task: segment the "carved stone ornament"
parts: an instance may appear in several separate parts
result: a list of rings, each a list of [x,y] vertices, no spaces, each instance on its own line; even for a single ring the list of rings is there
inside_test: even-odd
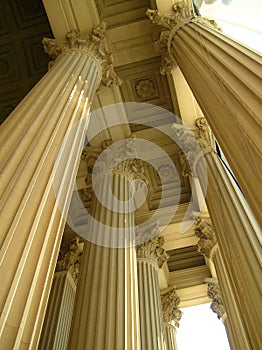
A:
[[[201,150],[201,148],[198,142],[195,134],[194,131],[183,125],[179,124],[173,124],[172,126],[172,130],[173,130],[178,140],[178,143],[183,151],[180,152],[179,157],[180,163],[183,170],[183,174],[187,176],[192,172],[194,161],[196,157],[199,153]]]
[[[180,299],[177,295],[175,286],[174,286],[166,292],[162,294],[161,295],[162,310],[163,314],[163,318],[164,322],[168,322],[169,323],[174,322],[175,326],[179,328],[179,321],[181,320],[182,316],[182,311],[178,308],[179,302],[180,304]]]
[[[82,255],[82,247],[80,243],[80,241],[78,237],[74,239],[66,245],[64,246],[62,245],[60,249],[59,255],[56,267],[56,272],[64,271],[68,271],[71,273],[72,277],[76,284],[78,280],[79,274],[80,263]]]
[[[85,150],[88,154],[92,154],[93,158],[97,158],[93,173],[93,180],[106,173],[119,172],[129,177],[131,180],[140,179],[147,182],[144,172],[143,161],[136,158],[137,154],[134,138],[131,138],[124,140],[126,142],[122,143],[122,142],[114,144],[109,142],[108,144],[103,146],[104,149],[100,156],[98,149],[95,150],[91,147],[86,147]]]
[[[225,318],[226,312],[223,303],[222,295],[221,294],[221,290],[218,281],[214,278],[207,278],[206,277],[205,282],[208,283],[208,290],[207,294],[208,296],[212,301],[211,305],[210,307],[213,312],[217,314],[218,319],[222,318],[223,319]]]
[[[214,20],[207,19],[200,16],[196,17],[193,6],[193,0],[176,0],[173,9],[174,13],[170,14],[163,14],[157,10],[147,9],[146,15],[153,23],[163,27],[164,30],[161,32],[160,37],[155,43],[156,51],[162,55],[161,62],[160,73],[165,74],[170,73],[177,65],[175,58],[170,54],[170,50],[171,40],[170,36],[174,35],[177,29],[179,29],[182,24],[193,19],[206,24],[218,30],[222,30],[221,29]]]
[[[161,268],[166,261],[167,261],[169,257],[165,250],[162,247],[164,243],[164,237],[160,236],[161,237],[154,238],[142,244],[137,246],[137,258],[152,260],[156,262],[159,268]]]
[[[210,128],[205,118],[201,117],[196,119],[195,123],[196,127],[195,129],[190,129],[184,125],[178,124],[173,124],[172,129],[176,135],[178,139],[180,145],[183,151],[179,152],[179,159],[182,170],[182,176],[188,176],[192,174],[193,165],[195,159],[201,150],[210,150],[214,149],[214,138]]]
[[[88,52],[94,56],[98,61],[101,65],[102,69],[102,82],[105,86],[109,87],[113,85],[121,85],[121,81],[115,72],[113,66],[114,61],[113,58],[113,54],[108,50],[105,33],[106,31],[106,24],[103,20],[98,26],[94,27],[90,34],[86,36],[80,36],[79,32],[75,30],[69,32],[66,36],[66,40],[62,42],[55,39],[45,38],[42,41],[44,48],[45,52],[54,60],[61,54],[68,51],[73,50],[78,50]],[[50,63],[53,65],[54,61]]]
[[[195,233],[199,240],[197,244],[198,246],[198,251],[202,254],[208,258],[212,258],[212,254],[214,251],[218,246],[217,242],[211,221],[210,217],[199,217],[196,219],[195,226]]]
[[[156,95],[156,89],[154,81],[150,80],[152,79],[140,79],[135,85],[135,89],[136,93],[140,98],[144,99],[151,98]]]
[[[164,182],[165,183],[167,183],[171,181],[174,181],[174,177],[176,176],[175,172],[174,167],[171,167],[173,166],[166,164],[168,165],[161,165],[158,169],[157,171],[161,178]]]

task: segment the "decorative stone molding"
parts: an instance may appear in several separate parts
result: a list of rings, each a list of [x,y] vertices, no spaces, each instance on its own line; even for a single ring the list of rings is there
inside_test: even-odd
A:
[[[180,304],[180,299],[177,295],[175,286],[171,287],[167,291],[161,292],[161,297],[163,316],[163,321],[169,323],[174,322],[175,326],[179,328],[179,321],[181,320],[182,314],[181,310],[178,308],[179,302]]]
[[[142,244],[137,246],[137,258],[140,259],[145,259],[151,261],[149,260],[156,262],[159,268],[161,268],[166,261],[167,261],[169,257],[165,250],[162,247],[164,243],[164,237],[160,236],[161,237],[154,238]],[[150,230],[155,229],[157,228],[153,226]],[[149,234],[152,234],[151,230]],[[144,233],[147,234],[147,232]]]
[[[80,239],[77,237],[74,239],[66,245],[61,247],[60,250],[58,259],[56,267],[56,272],[67,271],[71,273],[72,277],[76,284],[78,280],[79,274],[80,263],[82,254],[82,247],[80,243]]]
[[[212,223],[210,217],[199,217],[196,219],[195,226],[195,233],[198,238],[199,238],[198,245],[198,251],[202,254],[208,258],[212,259],[215,252],[218,247],[218,245]]]
[[[203,150],[204,154],[210,152],[214,149],[214,138],[210,128],[205,118],[201,117],[196,119],[195,124],[196,128],[192,129],[180,124],[173,124],[172,127],[178,139],[182,146],[183,150],[179,154],[179,159],[182,170],[182,175],[187,176],[192,175],[192,173],[194,162],[198,154]]]
[[[135,85],[135,91],[138,97],[145,99],[151,98],[155,96],[156,96],[156,88],[155,83],[152,79],[144,78],[145,79],[140,79]]]
[[[224,308],[222,295],[221,294],[221,290],[218,282],[217,279],[213,278],[206,278],[205,281],[208,285],[208,289],[207,294],[210,299],[212,299],[212,302],[210,307],[213,312],[217,314],[217,317],[222,319],[222,321],[224,321],[226,317],[226,312]]]
[[[170,14],[163,14],[157,10],[147,9],[146,15],[153,23],[158,25],[164,28],[160,35],[160,39],[155,42],[155,47],[157,52],[162,55],[161,61],[160,74],[166,74],[170,73],[177,65],[175,58],[170,54],[170,49],[172,38],[175,33],[180,27],[188,22],[193,21],[198,21],[209,25],[218,30],[222,29],[217,25],[215,21],[200,16],[196,16],[194,11],[193,2],[192,0],[177,0],[173,7],[174,13]]]
[[[171,181],[174,181],[175,174],[174,169],[173,167],[167,164],[168,165],[161,165],[158,169],[157,171],[158,173],[161,177],[162,180],[163,178],[164,183],[167,183]]]
[[[108,87],[115,85],[120,85],[122,82],[116,74],[113,67],[114,60],[113,59],[113,55],[108,49],[105,33],[106,31],[106,24],[103,20],[98,26],[94,27],[90,34],[86,36],[80,36],[79,32],[75,30],[69,32],[66,36],[66,41],[61,42],[55,39],[45,38],[42,41],[44,48],[45,52],[54,60],[63,53],[70,51],[83,51],[94,57],[98,62],[101,66],[102,70],[102,75],[101,80],[104,85]],[[49,68],[54,64],[53,60]]]
[[[125,143],[113,144],[112,148],[108,147],[112,144],[110,140],[107,140],[103,145],[104,150],[99,157],[99,161],[95,168],[93,172],[93,180],[106,173],[115,172],[119,172],[124,175],[129,177],[131,181],[138,179],[142,180],[147,183],[147,181],[144,174],[143,161],[136,158],[137,153],[134,138],[128,138]],[[94,159],[99,156],[98,151],[88,147],[84,152],[89,152]]]

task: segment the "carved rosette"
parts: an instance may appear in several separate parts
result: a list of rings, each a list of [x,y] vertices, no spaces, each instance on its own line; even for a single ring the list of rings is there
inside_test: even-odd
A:
[[[163,317],[164,322],[170,323],[174,323],[177,328],[179,327],[179,321],[181,320],[182,316],[182,311],[178,308],[179,302],[180,304],[180,299],[177,295],[175,286],[172,287],[172,288],[162,294],[161,295],[161,301],[162,305]]]
[[[208,285],[208,289],[207,293],[208,297],[212,300],[211,306],[210,307],[213,312],[216,313],[218,318],[224,320],[226,316],[226,312],[223,303],[223,299],[221,294],[221,290],[218,281],[214,278],[206,278],[205,281]]]
[[[167,261],[169,257],[164,248],[162,247],[164,243],[164,237],[160,236],[161,237],[154,238],[142,244],[137,246],[137,258],[140,259],[145,260],[152,261],[157,264],[157,265],[160,269],[166,261]],[[145,234],[147,234],[146,231]],[[152,234],[152,232],[149,233]]]
[[[113,66],[114,61],[112,52],[108,50],[105,33],[106,31],[106,23],[102,21],[98,26],[94,27],[90,34],[86,36],[80,36],[79,32],[75,30],[69,32],[66,36],[66,41],[57,41],[56,39],[44,38],[42,41],[44,48],[45,52],[54,60],[63,53],[70,51],[83,51],[94,57],[98,62],[101,66],[102,70],[102,75],[101,80],[104,85],[108,87],[115,85],[121,85],[121,81],[115,72]],[[54,63],[54,61],[50,64],[49,69]]]
[[[198,244],[198,251],[202,254],[208,258],[212,259],[214,254],[214,253],[218,247],[218,245],[213,227],[210,217],[199,217],[196,219],[195,226],[195,233],[199,240],[197,244]]]
[[[78,237],[74,239],[66,245],[61,247],[60,250],[58,259],[56,267],[56,272],[66,271],[70,272],[72,277],[76,284],[77,284],[78,279],[79,275],[79,271],[82,254],[82,250],[83,250]]]

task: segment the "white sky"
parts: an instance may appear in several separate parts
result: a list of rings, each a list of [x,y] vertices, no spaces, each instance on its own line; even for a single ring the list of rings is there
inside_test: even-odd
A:
[[[212,4],[206,4],[204,0],[200,9],[201,15],[211,17],[216,20],[219,25],[223,28],[223,32],[248,46],[253,49],[262,53],[262,0],[230,0],[226,0],[230,3],[226,6],[222,0],[217,0]]]
[[[219,320],[214,312],[210,308],[210,304],[202,304],[199,305],[181,309],[183,315],[180,322],[180,326],[177,331],[177,342],[178,350],[230,350],[225,328],[221,320]]]

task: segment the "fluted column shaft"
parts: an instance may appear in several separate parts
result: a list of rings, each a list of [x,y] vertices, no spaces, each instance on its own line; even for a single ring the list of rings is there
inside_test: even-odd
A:
[[[235,299],[235,295],[232,289],[232,285],[234,285],[234,282],[231,276],[228,276],[228,272],[227,272],[219,248],[214,255],[213,259],[222,293],[225,306],[226,313],[226,317],[222,319],[226,329],[231,347],[232,350],[245,349],[252,349],[252,346],[249,340],[249,336],[246,330],[243,316],[241,310],[239,306],[238,300]]]
[[[261,271],[261,246],[259,240],[260,231],[258,225],[243,196],[236,184],[223,165],[212,147],[212,136],[204,118],[198,118],[196,121],[197,129],[195,129],[194,134],[184,127],[179,127],[174,124],[174,131],[188,150],[186,153],[193,172],[199,179],[203,193],[206,193],[206,201],[209,213],[212,221],[218,244],[233,294],[241,314],[246,334],[246,338],[248,338],[250,345],[256,348],[261,341],[259,329],[261,324],[261,316],[259,310],[261,307],[261,295],[260,291]],[[203,148],[201,152],[199,145]]]
[[[42,329],[38,350],[47,350],[45,349],[54,350],[58,349],[61,350],[67,350],[67,346],[72,318],[76,291],[76,287],[78,278],[80,262],[82,251],[82,245],[84,244],[79,242],[79,238],[77,237],[67,244],[63,242],[60,248],[59,257],[56,266],[56,271],[54,275],[52,286],[48,302],[44,323]]]
[[[177,331],[175,326],[168,322],[164,322],[164,335],[166,346],[166,350],[178,350],[177,345],[176,339],[176,335]]]
[[[76,298],[76,304],[71,331],[69,350],[84,350],[88,349],[97,350],[119,350],[140,349],[139,323],[137,285],[136,256],[135,247],[128,245],[128,240],[134,233],[134,219],[134,215],[131,209],[121,214],[117,207],[112,211],[104,207],[94,195],[92,206],[92,216],[98,221],[92,220],[88,228],[91,239],[85,245],[81,267],[79,285]],[[113,172],[112,177],[105,175],[99,183],[97,190],[104,199],[109,198],[111,189],[114,196],[122,201],[126,201],[132,197],[130,190],[130,178],[123,173]],[[122,231],[116,236],[113,232],[113,227],[119,227]],[[127,232],[126,240],[127,246],[123,248],[123,243]]]
[[[163,323],[158,275],[159,268],[167,258],[167,256],[163,248],[161,248],[164,242],[162,237],[155,238],[137,247],[137,269],[138,273],[139,301],[141,336],[141,350],[145,350],[149,349],[156,350],[166,350],[165,345]],[[161,259],[162,256],[164,260]]]
[[[208,295],[213,301],[210,308],[217,314],[218,318],[221,318],[225,326],[228,337],[232,350],[236,350],[240,348],[251,350],[251,346],[248,340],[246,331],[244,327],[243,320],[239,306],[232,291],[232,286],[234,283],[231,277],[229,277],[224,264],[217,241],[214,229],[209,216],[203,216],[202,215],[196,220],[195,234],[200,238],[198,242],[198,249],[205,257],[209,259],[211,263],[215,268],[215,272],[213,271],[217,279],[213,278],[206,278],[205,282],[208,282],[209,288],[215,286],[216,288],[211,288],[211,294],[208,289]]]
[[[157,11],[152,11],[147,14],[153,22],[165,27],[161,42],[166,44],[169,55],[169,60],[177,63],[189,85],[197,101],[225,154],[228,161],[234,172],[257,219],[261,222],[262,193],[261,184],[262,180],[260,170],[262,166],[261,118],[260,114],[262,93],[261,78],[261,56],[228,37],[210,25],[211,22],[199,17],[194,17],[192,7],[192,1],[184,0],[181,8],[176,8],[174,15],[165,16]]]
[[[55,273],[49,298],[47,310],[41,334],[38,350],[57,350],[55,349],[63,350],[67,349],[68,338],[70,330],[76,291],[76,286],[69,270]]]
[[[88,113],[93,97],[102,79],[101,41],[92,42],[93,36],[82,39],[76,32],[67,36],[67,42],[59,43],[52,39],[48,39],[45,44],[51,57],[56,58],[55,64],[19,105],[3,125],[1,131],[1,183],[0,187],[1,203],[1,235],[0,239],[1,249],[1,269],[2,283],[0,295],[1,318],[0,323],[0,347],[6,349],[35,349],[38,341],[59,248],[68,208],[71,198],[76,173],[88,123]],[[58,167],[55,167],[60,147],[68,131],[71,131]]]
[[[217,156],[213,152],[206,154],[205,159],[207,163],[208,181],[208,187],[206,197],[207,206],[213,223],[221,253],[228,276],[231,276],[231,287],[241,313],[250,344],[255,348],[261,343],[261,335],[258,330],[261,326],[261,316],[260,311],[262,306],[261,297],[261,266],[260,255],[261,247],[259,241],[259,230],[251,215],[249,215],[249,209],[245,204],[244,199],[236,186],[230,178]],[[202,178],[200,161],[197,170],[200,183]]]

